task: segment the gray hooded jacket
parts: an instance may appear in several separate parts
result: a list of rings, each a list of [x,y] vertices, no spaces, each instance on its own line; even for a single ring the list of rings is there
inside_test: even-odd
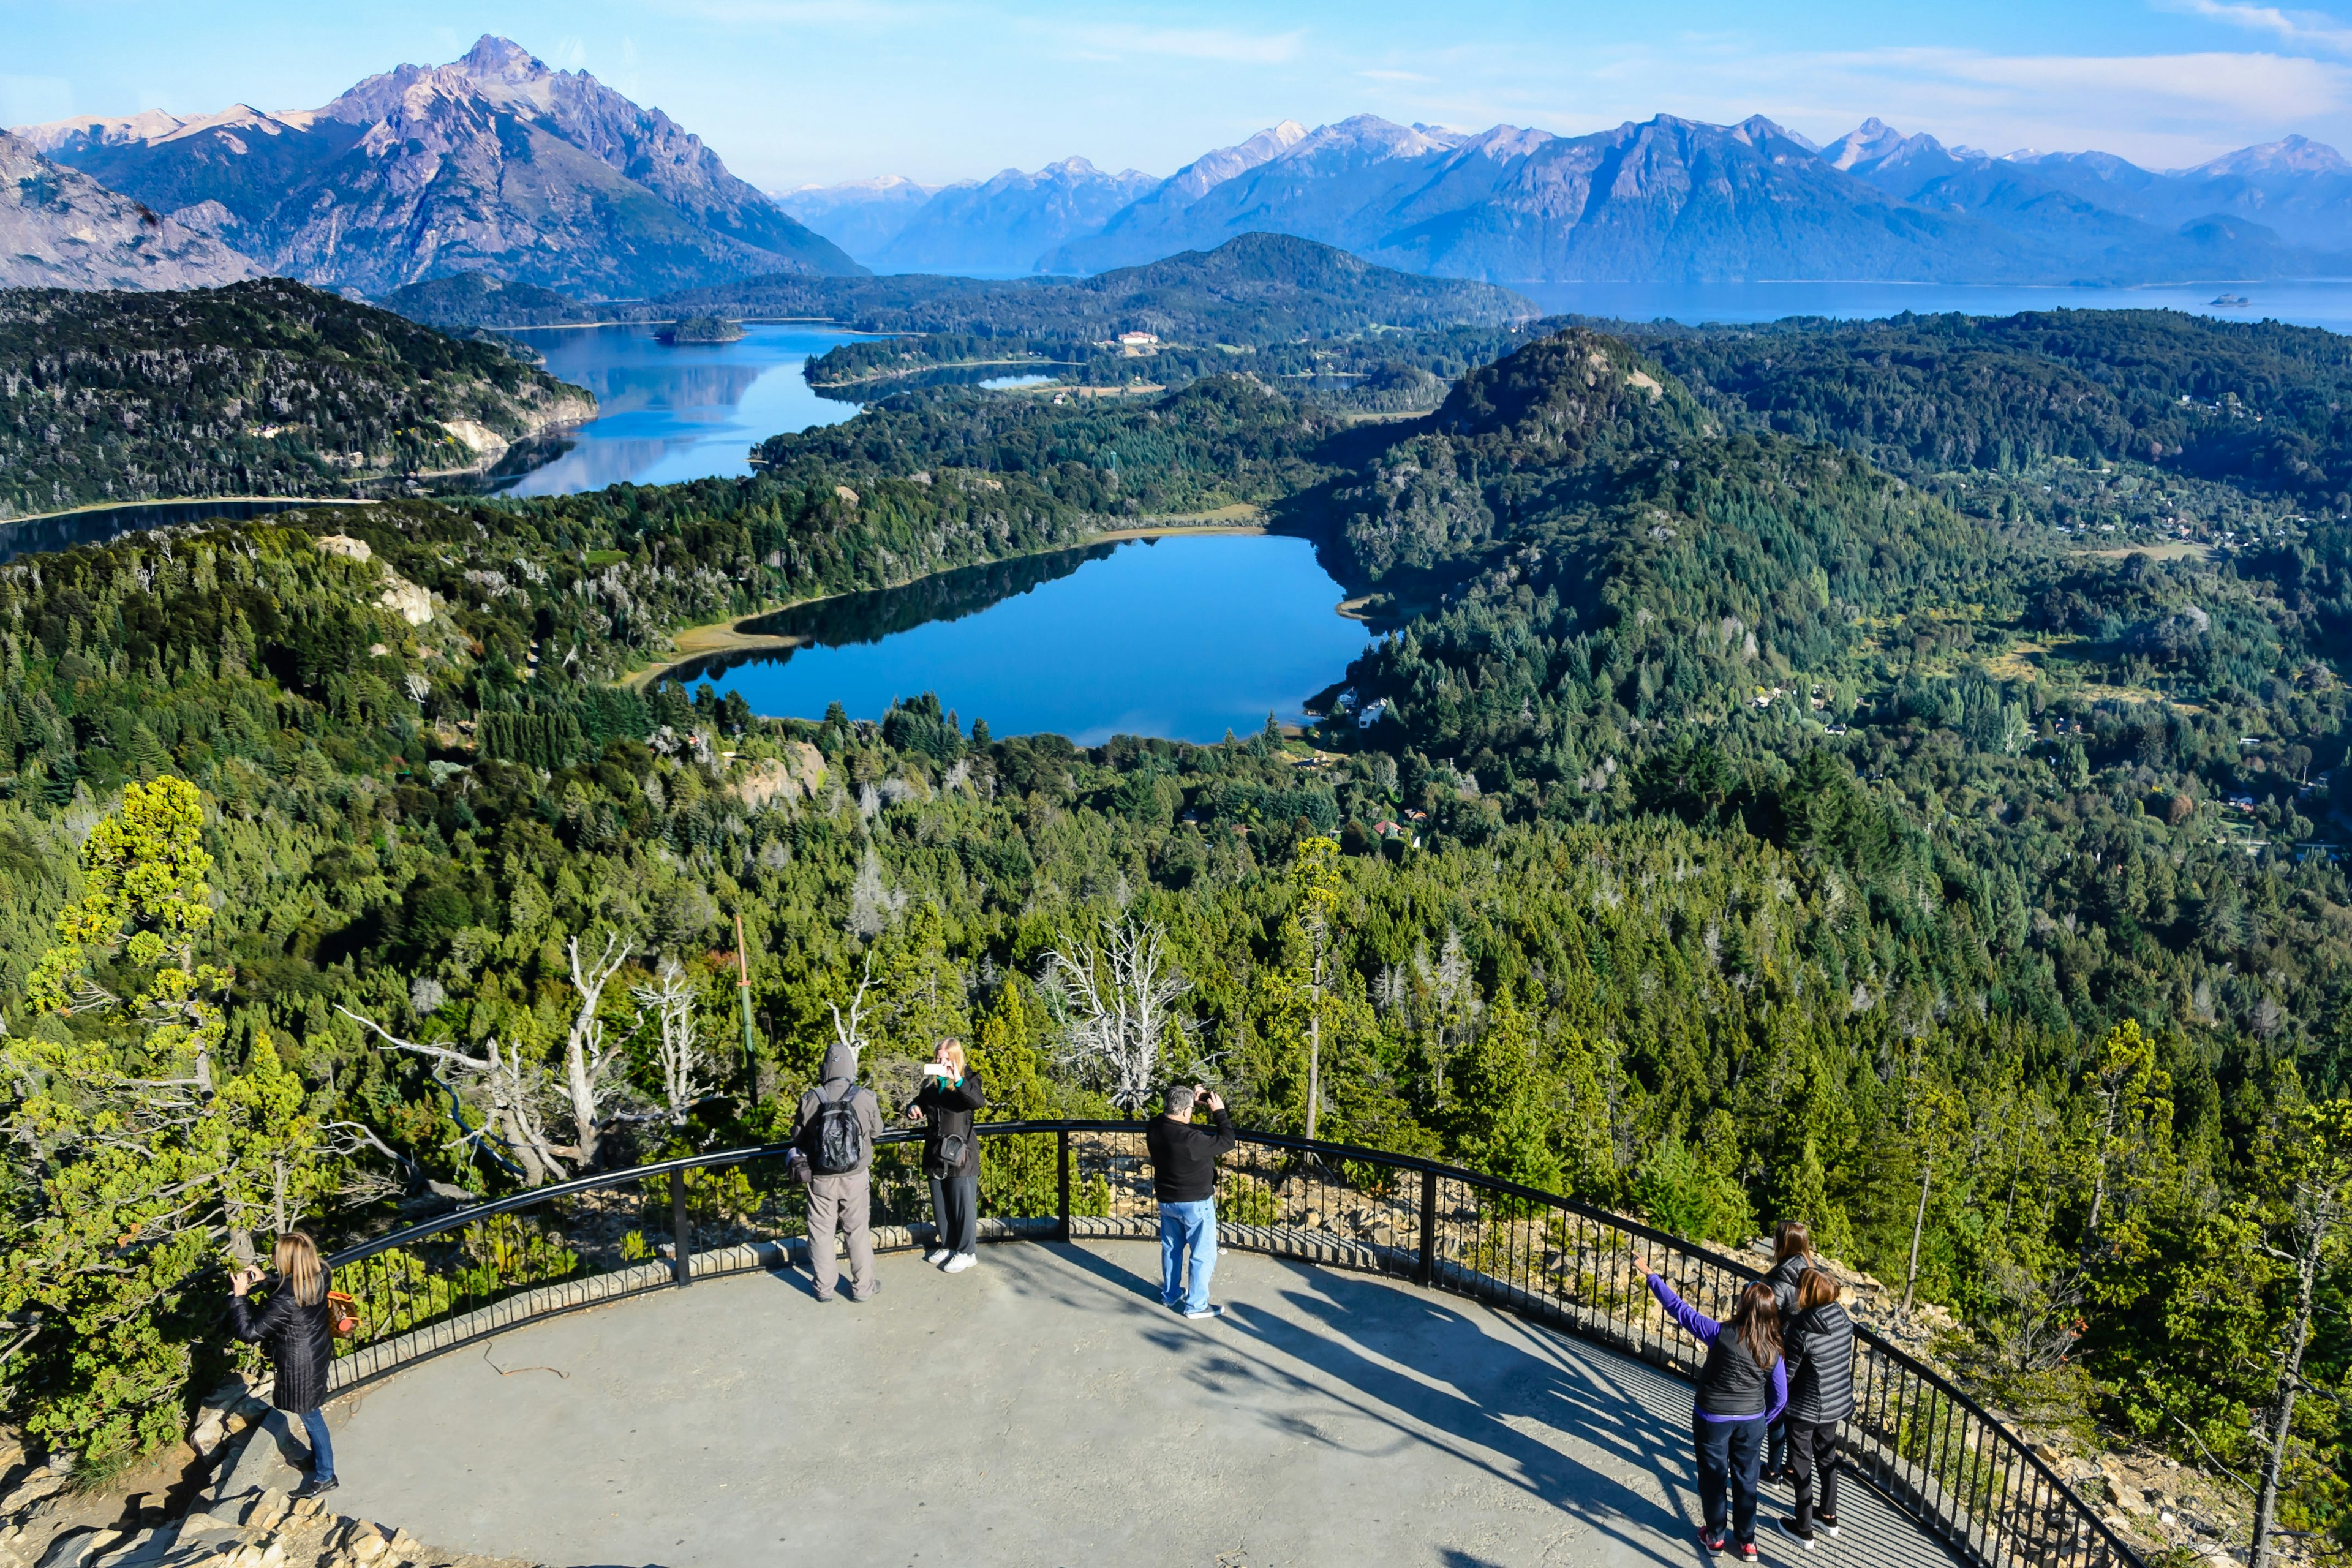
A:
[[[883,1130],[878,1100],[870,1089],[854,1085],[858,1067],[856,1052],[837,1041],[829,1047],[823,1063],[819,1086],[803,1093],[800,1100],[792,1142],[805,1148],[803,1139],[811,1134],[819,1105],[844,1098],[845,1091],[851,1099],[866,1138],[863,1157],[852,1174],[869,1169],[874,1142]]]

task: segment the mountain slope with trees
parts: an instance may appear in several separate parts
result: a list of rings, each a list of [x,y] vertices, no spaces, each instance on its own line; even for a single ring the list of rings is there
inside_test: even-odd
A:
[[[2330,849],[2347,710],[2338,661],[2346,526],[2246,469],[2077,457],[2021,432],[2005,469],[1914,462],[1836,411],[1911,405],[1914,370],[1823,327],[1785,329],[1780,346],[1822,382],[1677,377],[1662,342],[1573,329],[1468,374],[1421,420],[1351,426],[1234,376],[1108,408],[947,394],[897,398],[843,426],[769,443],[755,479],[509,503],[413,501],[80,550],[0,575],[0,995],[6,996],[8,1308],[56,1314],[11,1370],[8,1400],[47,1441],[103,1458],[168,1436],[219,1361],[200,1273],[257,1225],[258,1159],[278,1160],[336,1235],[379,1225],[428,1177],[480,1190],[683,1147],[774,1136],[864,975],[868,1071],[895,1102],[940,1034],[968,1037],[1011,1116],[1111,1110],[1123,1081],[1089,1055],[1051,957],[1156,927],[1188,990],[1157,1070],[1213,1077],[1251,1124],[1448,1157],[1728,1243],[1801,1216],[1833,1252],[1960,1318],[1955,1365],[2000,1408],[2283,1475],[2286,1528],[2341,1530],[2352,1336],[2301,1296],[2291,1260],[2319,1246],[2326,1302],[2344,1268],[2295,1196],[2344,1165],[2339,1093],[2352,1061],[2352,887]],[[1006,736],[919,697],[876,721],[766,721],[715,689],[612,685],[684,623],[1082,540],[1137,504],[1264,501],[1384,603],[1389,631],[1348,675],[1374,723],[1327,726],[1319,758],[1270,732],[1214,746]],[[58,912],[110,897],[111,849],[172,859],[180,904],[212,910],[188,942],[209,1014],[175,1037],[121,1009],[58,1010],[77,976],[130,995],[158,949],[90,937],[59,957]],[[677,960],[719,1099],[677,1108],[618,984],[592,1005],[631,1054],[584,1105],[556,1074],[579,1005],[566,944],[626,941],[626,979]],[[1948,382],[1999,406],[2006,374],[2231,377],[2242,342],[2122,323],[2095,357],[2028,325],[1981,324],[2011,369]],[[201,1048],[215,1088],[193,1123],[141,1123],[159,1157],[79,1210],[107,1155],[70,1119],[28,1139],[49,1100],[139,1105],[139,1084]],[[539,1141],[469,1079],[466,1131],[417,1054],[389,1047],[353,1014],[409,1040],[509,1041],[534,1073],[531,1112],[583,1138]],[[136,1279],[71,1266],[163,1204],[145,1169],[201,1169],[218,1197],[163,1223]],[[2227,505],[2192,551],[2095,553],[2062,518],[2170,529]],[[70,1347],[118,1322],[132,1383],[96,1380]],[[756,1047],[735,1051],[732,919],[748,942]],[[2276,1355],[2301,1323],[2312,1334],[2290,1423]],[[431,595],[422,625],[381,608],[389,574]],[[1936,418],[1958,430],[1992,417],[1936,393]],[[317,548],[329,528],[369,543],[367,562]],[[1773,428],[1775,408],[1826,411],[1802,436]],[[1318,985],[1303,899],[1328,934]],[[1374,829],[1415,812],[1422,847]]]
[[[278,279],[214,289],[161,293],[0,290],[0,518],[97,503],[214,495],[344,495],[367,479],[487,468],[514,441],[550,424],[591,416],[594,400],[488,342],[458,342],[393,314]]]

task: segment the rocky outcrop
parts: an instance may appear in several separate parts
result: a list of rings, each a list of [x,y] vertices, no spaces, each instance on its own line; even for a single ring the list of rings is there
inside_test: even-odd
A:
[[[100,184],[92,177],[48,160],[21,139],[0,131],[0,287],[158,289],[211,287],[257,276],[254,263],[212,237]]]

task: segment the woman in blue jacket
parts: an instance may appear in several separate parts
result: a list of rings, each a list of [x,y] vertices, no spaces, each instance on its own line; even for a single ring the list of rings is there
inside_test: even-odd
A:
[[[1730,1492],[1729,1526],[1738,1556],[1746,1563],[1759,1561],[1755,1535],[1759,1463],[1767,1427],[1787,1406],[1787,1384],[1775,1291],[1769,1284],[1759,1280],[1747,1286],[1727,1325],[1717,1322],[1683,1300],[1638,1255],[1633,1259],[1656,1298],[1685,1329],[1709,1349],[1697,1381],[1692,1428],[1698,1489],[1704,1518],[1701,1543],[1708,1552],[1726,1552],[1726,1490]]]

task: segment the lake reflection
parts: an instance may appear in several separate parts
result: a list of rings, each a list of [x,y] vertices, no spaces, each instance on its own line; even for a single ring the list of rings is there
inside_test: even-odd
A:
[[[787,652],[733,656],[681,669],[681,677],[740,692],[761,714],[817,719],[836,700],[855,718],[878,719],[895,700],[931,690],[966,723],[984,718],[997,734],[1055,731],[1088,745],[1122,732],[1213,743],[1230,731],[1246,736],[1274,716],[1296,723],[1307,699],[1338,680],[1370,641],[1366,626],[1335,613],[1344,590],[1320,567],[1307,541],[1276,536],[1182,536],[1097,546],[941,574],[900,589],[846,596],[765,617],[745,628],[810,637],[812,646]]]
[[[746,323],[742,339],[724,344],[664,344],[648,326],[513,330],[511,334],[544,353],[548,373],[593,392],[600,405],[595,420],[519,448],[501,468],[529,470],[492,484],[499,493],[522,496],[572,493],[621,482],[656,484],[750,474],[749,449],[770,436],[842,421],[855,415],[855,405],[817,397],[802,375],[805,361],[856,335],[808,326]]]

